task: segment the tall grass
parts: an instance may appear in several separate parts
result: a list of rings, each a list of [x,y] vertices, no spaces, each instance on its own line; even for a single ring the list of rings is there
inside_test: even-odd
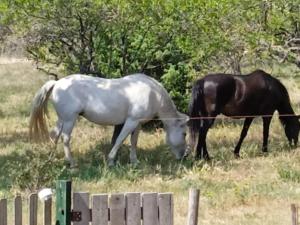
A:
[[[11,197],[16,193],[26,194],[36,189],[46,186],[53,186],[56,179],[63,178],[73,179],[74,190],[94,193],[107,192],[131,192],[138,191],[173,192],[175,203],[175,225],[181,225],[185,223],[187,214],[188,188],[193,187],[201,188],[200,224],[261,225],[290,224],[290,203],[300,201],[300,190],[299,186],[300,178],[300,156],[299,149],[290,149],[284,136],[283,130],[276,116],[272,119],[269,146],[270,151],[267,155],[261,154],[262,136],[262,119],[256,119],[250,129],[241,149],[241,159],[235,159],[232,153],[242,127],[242,122],[225,119],[218,120],[213,128],[209,131],[208,140],[209,151],[213,158],[211,162],[195,161],[190,157],[184,161],[176,161],[164,141],[164,132],[160,129],[141,132],[138,144],[138,158],[141,162],[136,166],[129,165],[129,142],[126,141],[120,150],[117,165],[113,168],[109,168],[106,163],[106,157],[111,148],[110,143],[112,128],[100,126],[89,122],[84,119],[79,119],[72,134],[71,146],[74,157],[77,161],[79,166],[78,170],[69,170],[64,161],[63,149],[61,142],[55,150],[52,145],[37,146],[30,143],[28,139],[28,119],[30,111],[31,102],[35,93],[47,79],[46,75],[40,74],[29,62],[18,62],[11,64],[0,64],[0,197]],[[286,77],[281,79],[290,92],[295,111],[299,112],[300,95],[299,84],[295,78]],[[56,116],[52,109],[49,124],[53,126]]]

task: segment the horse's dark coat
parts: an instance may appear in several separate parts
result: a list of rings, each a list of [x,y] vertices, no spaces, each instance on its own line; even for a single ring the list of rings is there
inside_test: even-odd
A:
[[[213,125],[215,117],[219,114],[223,114],[230,117],[239,118],[245,118],[244,124],[240,138],[234,150],[235,155],[239,156],[240,147],[254,118],[258,116],[262,116],[263,122],[263,144],[262,151],[267,151],[269,128],[273,113],[277,110],[279,113],[279,118],[285,129],[285,133],[291,145],[293,141],[296,146],[298,140],[298,136],[300,128],[300,124],[297,116],[290,116],[295,114],[291,106],[289,96],[287,91],[283,84],[277,79],[261,70],[257,70],[247,75],[213,74],[208,75],[203,78],[196,81],[193,86],[192,91],[192,95],[189,107],[189,116],[192,118],[190,122],[191,142],[193,147],[195,143],[197,132],[199,136],[197,146],[196,157],[209,159],[209,155],[207,151],[206,140],[208,129]],[[213,117],[206,119],[193,119],[193,117]]]

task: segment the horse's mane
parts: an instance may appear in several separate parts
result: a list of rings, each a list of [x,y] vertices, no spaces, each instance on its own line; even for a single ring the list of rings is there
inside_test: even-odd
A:
[[[262,70],[259,70],[259,69],[250,74],[255,74],[259,73],[263,75],[266,82],[269,86],[270,87],[276,87],[279,102],[277,110],[279,112],[279,118],[281,122],[284,127],[291,121],[290,119],[291,117],[285,115],[293,115],[295,114],[291,106],[291,103],[288,91],[281,81],[275,77],[269,74]],[[280,116],[280,115],[284,115],[282,116]]]
[[[200,79],[195,82],[192,89],[192,93],[191,97],[192,99],[190,102],[188,109],[189,114],[190,118],[195,118],[201,116],[203,113],[201,109],[205,109],[203,99],[202,93],[203,87],[203,83],[204,83],[203,79]],[[192,147],[193,148],[194,148],[196,141],[196,136],[197,132],[200,128],[200,124],[199,120],[192,119],[189,121],[190,139],[190,143]]]
[[[162,84],[153,78],[144,74],[140,74],[142,75],[147,79],[153,83],[153,84],[159,88],[159,93],[158,93],[164,101],[162,101],[162,108],[163,108],[169,112],[176,112],[177,114],[177,109],[172,99],[167,91]]]

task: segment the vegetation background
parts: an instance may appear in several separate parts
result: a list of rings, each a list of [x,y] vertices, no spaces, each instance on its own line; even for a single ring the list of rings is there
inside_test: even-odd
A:
[[[37,146],[29,142],[27,132],[31,101],[36,91],[48,78],[45,74],[59,78],[75,72],[110,78],[119,77],[136,72],[143,72],[159,80],[166,87],[181,111],[186,111],[191,85],[194,80],[210,72],[247,73],[257,68],[264,69],[281,80],[288,89],[295,111],[299,113],[300,97],[299,87],[300,63],[300,1],[282,0],[267,1],[205,0],[142,1],[109,0],[51,0],[1,0],[0,5],[0,80],[0,197],[11,197],[18,192],[25,196],[29,192],[47,186],[53,187],[55,180],[61,178],[72,178],[76,190],[97,192],[148,191],[175,192],[175,224],[185,224],[188,188],[193,187],[201,188],[200,224],[290,224],[290,203],[299,201],[300,155],[297,149],[290,149],[277,118],[271,123],[270,154],[264,157],[260,152],[262,127],[260,118],[253,124],[242,148],[242,160],[234,159],[232,151],[241,131],[241,120],[220,119],[209,133],[208,144],[214,159],[209,163],[190,159],[179,163],[173,158],[164,142],[164,133],[160,128],[144,131],[140,138],[138,156],[141,162],[136,168],[128,164],[128,142],[122,148],[118,165],[112,169],[107,168],[105,159],[110,147],[111,128],[98,126],[83,119],[79,120],[73,133],[72,148],[79,165],[78,171],[70,171],[64,164],[62,145],[55,151],[50,145]],[[55,114],[52,110],[49,124],[54,124]]]

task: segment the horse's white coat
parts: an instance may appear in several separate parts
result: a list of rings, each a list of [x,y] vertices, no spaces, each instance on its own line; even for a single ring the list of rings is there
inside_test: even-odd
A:
[[[167,141],[171,146],[173,152],[177,158],[183,157],[185,150],[186,144],[185,140],[187,116],[178,112],[175,106],[167,92],[159,82],[143,74],[137,74],[131,75],[118,79],[108,79],[98,78],[77,74],[79,75],[71,75],[55,82],[51,81],[45,84],[37,94],[35,98],[43,99],[52,89],[52,93],[50,97],[59,118],[56,126],[50,134],[56,144],[60,135],[62,135],[66,157],[73,167],[74,163],[72,158],[69,145],[71,133],[77,117],[81,115],[87,119],[98,124],[105,125],[110,125],[125,124],[109,155],[109,164],[113,164],[119,147],[127,136],[132,132],[130,158],[132,163],[137,162],[136,151],[136,146],[140,124],[157,116],[163,121],[167,135]]]

